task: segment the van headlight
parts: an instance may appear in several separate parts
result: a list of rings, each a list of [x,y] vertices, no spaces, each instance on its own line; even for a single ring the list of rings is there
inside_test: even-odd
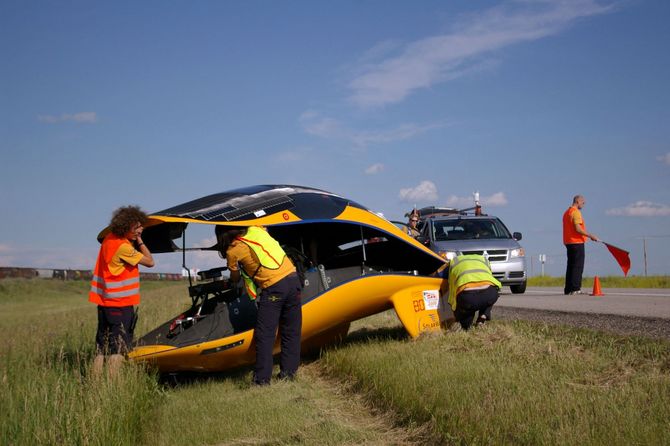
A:
[[[438,251],[438,255],[448,260],[451,260],[456,257],[456,252],[448,251]]]
[[[522,248],[517,248],[519,249],[514,249],[510,251],[510,257],[513,258],[520,257],[524,257],[525,255],[525,250]]]

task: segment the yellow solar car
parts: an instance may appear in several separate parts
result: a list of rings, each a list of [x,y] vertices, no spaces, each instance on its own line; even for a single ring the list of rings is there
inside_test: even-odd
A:
[[[259,185],[206,196],[150,215],[143,239],[153,253],[186,251],[185,232],[188,224],[211,225],[213,235],[215,225],[238,226],[263,226],[280,243],[296,265],[304,285],[302,293],[302,345],[305,350],[334,342],[346,336],[350,322],[393,308],[410,336],[415,337],[425,331],[438,330],[446,310],[446,298],[440,295],[441,278],[432,275],[446,261],[402,232],[395,225],[357,203],[332,193],[307,187],[286,185]],[[225,274],[224,259],[220,266],[200,273],[200,281],[189,280],[190,309],[177,315],[139,338],[129,356],[132,360],[151,363],[161,372],[200,371],[205,372],[221,371],[253,363],[255,358],[253,336],[256,314],[256,305],[240,288],[232,287]],[[106,235],[103,229],[98,239]],[[201,249],[217,250],[212,246]]]

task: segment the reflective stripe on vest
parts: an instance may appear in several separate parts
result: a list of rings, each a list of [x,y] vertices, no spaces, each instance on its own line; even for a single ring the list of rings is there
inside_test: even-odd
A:
[[[257,286],[253,280],[261,266],[270,269],[278,269],[284,261],[286,255],[279,243],[264,230],[258,227],[251,226],[243,237],[237,237],[236,239],[246,244],[254,253],[258,259],[260,264],[257,270],[251,276],[243,268],[239,268],[249,296],[254,301],[257,296]]]
[[[139,285],[139,277],[125,280],[115,281],[106,280],[96,275],[92,280],[91,291],[106,299],[116,299],[131,296],[137,293],[137,289]],[[130,287],[129,289],[118,291],[113,291],[124,287]]]
[[[500,289],[502,288],[502,284],[494,277],[491,271],[489,263],[482,255],[465,255],[459,256],[452,260],[449,267],[449,296],[448,300],[452,310],[456,310],[456,294],[458,289],[462,286],[468,283],[479,282],[488,282]]]
[[[89,294],[89,301],[102,306],[111,307],[117,307],[130,306],[139,304],[140,298],[139,290],[140,286],[139,267],[126,264],[121,274],[117,275],[113,275],[109,269],[109,265],[121,245],[129,242],[126,238],[120,237],[113,234],[108,234],[105,238],[102,243],[96,264]]]

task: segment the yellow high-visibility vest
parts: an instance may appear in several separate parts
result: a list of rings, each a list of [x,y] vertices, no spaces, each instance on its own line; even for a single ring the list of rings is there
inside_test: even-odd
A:
[[[500,290],[503,286],[492,274],[489,262],[481,255],[472,254],[458,256],[451,260],[449,267],[449,276],[448,280],[449,288],[449,295],[448,302],[454,311],[456,308],[456,294],[458,289],[465,284],[475,282],[489,282]]]
[[[285,252],[278,242],[267,233],[267,231],[255,226],[250,226],[245,235],[236,237],[236,239],[246,244],[256,255],[260,263],[259,269],[263,267],[270,269],[278,269],[282,264],[286,256]],[[243,278],[248,295],[254,301],[257,296],[257,287],[253,279],[258,271],[253,272],[251,275],[242,268],[240,268],[241,274]]]

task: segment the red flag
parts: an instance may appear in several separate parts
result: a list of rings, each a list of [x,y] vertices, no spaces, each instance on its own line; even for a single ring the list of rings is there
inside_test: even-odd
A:
[[[626,277],[630,267],[631,263],[629,255],[629,252],[609,244],[603,242],[619,264],[623,271]]]

